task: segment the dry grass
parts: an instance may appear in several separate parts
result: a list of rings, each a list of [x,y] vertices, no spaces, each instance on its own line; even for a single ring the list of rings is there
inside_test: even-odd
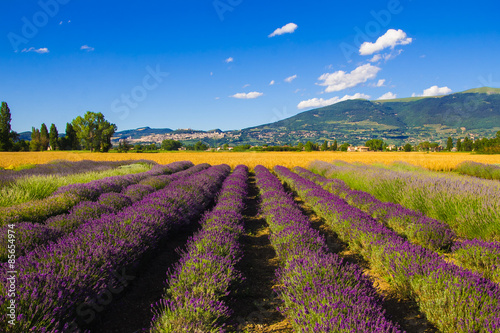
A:
[[[370,164],[375,162],[389,164],[395,161],[402,161],[436,171],[451,171],[460,163],[464,161],[472,161],[490,164],[500,164],[500,155],[475,155],[468,153],[420,153],[414,152],[410,153],[372,152],[363,153],[357,152],[270,152],[266,153],[252,152],[237,153],[233,152],[219,152],[215,153],[205,152],[182,152],[160,153],[94,153],[58,151],[54,152],[36,152],[0,153],[0,167],[11,168],[28,164],[41,164],[60,159],[75,161],[83,160],[108,161],[135,159],[146,159],[155,161],[161,164],[166,164],[176,161],[189,160],[196,164],[201,163],[218,164],[225,163],[233,167],[239,164],[244,164],[252,168],[260,164],[270,168],[276,165],[282,165],[288,167],[300,166],[307,167],[308,163],[314,160],[321,160],[329,162],[336,160],[343,160],[347,162],[361,162]]]

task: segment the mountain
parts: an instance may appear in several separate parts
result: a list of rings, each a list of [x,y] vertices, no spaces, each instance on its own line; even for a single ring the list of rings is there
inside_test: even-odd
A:
[[[174,139],[190,144],[200,140],[213,146],[226,143],[235,144],[295,144],[300,141],[322,142],[323,140],[345,142],[355,145],[362,144],[370,139],[377,138],[392,144],[400,145],[407,142],[434,141],[444,143],[449,136],[455,139],[467,136],[472,138],[493,137],[500,128],[500,89],[485,87],[442,96],[432,97],[415,97],[399,99],[370,101],[366,100],[350,100],[320,108],[303,112],[289,118],[266,124],[235,131],[212,130],[207,132],[191,130],[152,129],[148,127],[115,133],[114,142],[118,139],[127,138],[140,143],[159,142],[165,139]]]
[[[149,127],[144,127],[132,130],[128,130],[117,132],[116,132],[112,138],[112,141],[118,141],[122,139],[134,140],[139,139],[146,136],[159,135],[161,135],[173,132],[173,130],[168,128],[162,129],[153,129]]]

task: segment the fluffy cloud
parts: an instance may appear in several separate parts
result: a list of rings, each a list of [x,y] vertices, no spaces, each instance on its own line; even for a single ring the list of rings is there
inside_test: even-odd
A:
[[[274,80],[270,80],[272,81],[268,84],[270,85],[274,85],[275,83],[275,81]]]
[[[85,50],[89,52],[96,50],[94,48],[87,45],[84,45],[79,49],[83,50]]]
[[[384,79],[379,79],[377,83],[372,86],[377,87],[383,87],[385,83],[386,80]]]
[[[392,93],[393,92],[387,92],[387,93],[378,98],[378,100],[383,100],[396,99],[397,97],[397,95]]]
[[[42,54],[49,53],[49,52],[48,48],[42,48],[36,49],[33,47],[28,48],[30,49],[24,49],[20,52],[26,53],[31,52],[35,52],[39,54]]]
[[[331,92],[340,91],[349,88],[354,87],[359,84],[364,83],[367,81],[376,77],[381,68],[374,66],[370,64],[366,64],[358,67],[349,73],[343,71],[339,71],[332,73],[325,73],[317,79],[324,82],[318,84],[327,87],[324,92]]]
[[[402,30],[389,29],[383,36],[379,37],[375,43],[365,42],[362,44],[359,50],[360,55],[370,55],[389,47],[393,50],[396,45],[406,45],[412,43],[412,38],[407,37],[407,34]]]
[[[292,33],[299,27],[294,23],[289,23],[284,26],[275,30],[275,31],[268,36],[270,38],[275,36],[282,35],[288,33]]]
[[[248,93],[238,93],[231,96],[229,96],[235,98],[240,99],[254,99],[264,95],[260,92],[250,92]]]
[[[330,99],[326,100],[322,98],[315,98],[300,102],[297,107],[299,108],[297,109],[302,109],[316,107],[322,107],[338,103],[343,101],[355,99],[369,99],[370,97],[369,95],[358,93],[354,94],[356,95],[349,96],[351,95],[346,95],[342,98],[338,97],[334,97]]]
[[[435,85],[423,91],[423,97],[428,97],[441,95],[445,95],[451,93],[452,91],[450,88],[446,87],[439,87],[436,85]]]
[[[234,58],[230,57],[224,60],[226,61],[224,62],[229,63],[234,62]]]
[[[285,82],[290,83],[297,78],[297,75],[293,75],[293,76],[288,77],[285,79],[284,80]]]

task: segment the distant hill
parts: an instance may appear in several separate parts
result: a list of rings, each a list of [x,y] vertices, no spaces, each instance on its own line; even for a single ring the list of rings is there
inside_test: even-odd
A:
[[[168,128],[162,129],[155,129],[148,127],[141,127],[141,128],[116,132],[112,138],[112,141],[118,141],[122,139],[139,139],[144,136],[147,136],[157,134],[165,134],[173,132],[173,130]]]
[[[324,107],[303,112],[286,119],[271,123],[235,131],[222,131],[218,129],[204,132],[190,129],[154,129],[147,127],[131,130],[117,132],[113,138],[113,143],[117,143],[119,139],[127,139],[141,143],[158,142],[169,137],[189,144],[200,140],[213,146],[225,144],[269,144],[273,145],[294,144],[310,140],[315,142],[328,141],[348,142],[355,145],[362,144],[370,139],[377,138],[382,139],[391,144],[402,144],[408,142],[435,141],[442,143],[450,136],[455,139],[468,135],[473,138],[492,137],[500,130],[500,89],[485,87],[443,96],[429,97],[416,97],[388,100],[350,100]]]

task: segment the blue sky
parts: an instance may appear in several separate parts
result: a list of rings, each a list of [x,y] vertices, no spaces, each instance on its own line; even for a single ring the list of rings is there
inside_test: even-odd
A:
[[[0,11],[4,14],[0,23],[0,100],[7,102],[11,110],[13,130],[22,132],[41,125],[55,123],[60,132],[64,132],[65,124],[88,110],[102,113],[121,130],[147,126],[156,128],[239,129],[271,122],[317,107],[356,97],[371,99],[443,94],[485,86],[500,87],[500,25],[498,19],[500,4],[496,1],[478,0],[474,2],[412,0],[360,1],[328,1],[194,0],[174,1],[17,0],[0,2]]]

